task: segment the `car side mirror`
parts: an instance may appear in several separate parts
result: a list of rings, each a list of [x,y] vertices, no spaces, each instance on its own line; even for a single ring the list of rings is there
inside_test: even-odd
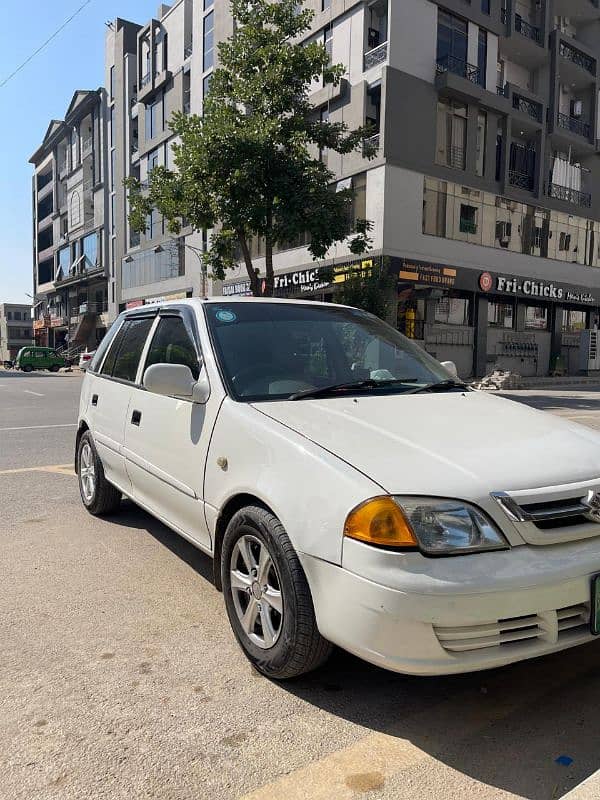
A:
[[[459,378],[459,377],[456,365],[453,361],[445,361],[440,363],[453,378]]]
[[[194,403],[205,404],[210,396],[210,387],[205,369],[202,364],[199,380],[195,381],[189,366],[177,364],[158,363],[149,367],[144,374],[143,385],[148,391],[165,396],[170,396],[189,400]]]

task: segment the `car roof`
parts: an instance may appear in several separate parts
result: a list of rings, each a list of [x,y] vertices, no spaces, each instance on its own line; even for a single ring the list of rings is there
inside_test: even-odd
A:
[[[333,308],[350,307],[342,304],[330,303],[312,300],[301,300],[289,298],[258,297],[246,296],[212,296],[207,298],[202,298],[196,297],[171,300],[149,304],[128,309],[121,313],[131,315],[150,312],[152,310],[172,306],[180,306],[185,305],[198,308],[204,305],[216,304],[247,303],[302,305],[313,307],[320,306]]]

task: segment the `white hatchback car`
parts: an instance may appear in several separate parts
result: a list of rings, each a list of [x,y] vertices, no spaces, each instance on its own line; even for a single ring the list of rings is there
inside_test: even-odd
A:
[[[600,436],[591,430],[501,398],[470,390],[435,360],[389,326],[365,312],[344,306],[277,300],[217,298],[174,302],[123,312],[106,335],[86,373],[82,388],[75,461],[83,503],[92,514],[115,512],[124,494],[214,558],[215,583],[223,590],[230,623],[245,654],[260,671],[274,678],[290,678],[318,666],[335,644],[371,662],[396,671],[428,675],[484,669],[563,649],[593,639],[600,626]]]

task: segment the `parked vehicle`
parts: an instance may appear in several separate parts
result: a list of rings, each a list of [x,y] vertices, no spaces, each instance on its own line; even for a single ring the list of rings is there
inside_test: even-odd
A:
[[[166,303],[123,312],[106,335],[83,379],[76,447],[76,464],[82,501],[91,514],[113,513],[124,494],[214,558],[215,584],[223,590],[227,615],[242,650],[259,671],[278,679],[296,676],[324,662],[333,643],[371,662],[396,671],[425,675],[456,673],[494,667],[590,641],[600,627],[600,435],[590,429],[468,387],[415,344],[375,317],[357,309],[310,302],[217,298]]]
[[[82,370],[86,370],[91,362],[96,351],[94,350],[89,352],[86,350],[80,354],[78,367]]]
[[[48,370],[52,372],[58,372],[60,368],[68,366],[68,362],[52,348],[33,346],[29,346],[20,349],[15,360],[15,367],[25,372],[30,372],[34,370]]]

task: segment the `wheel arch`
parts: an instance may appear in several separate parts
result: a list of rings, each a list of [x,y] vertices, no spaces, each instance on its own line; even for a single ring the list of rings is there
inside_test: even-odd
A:
[[[79,447],[79,443],[82,436],[85,432],[89,430],[88,424],[83,420],[79,424],[76,436],[75,450],[74,459],[74,469],[76,474],[78,474],[78,458],[77,456]]]
[[[213,574],[215,587],[222,592],[221,570],[220,567],[222,544],[225,532],[230,521],[237,511],[247,506],[254,505],[262,508],[277,516],[273,509],[266,503],[258,497],[249,493],[239,493],[229,498],[221,509],[216,522],[213,555]]]

